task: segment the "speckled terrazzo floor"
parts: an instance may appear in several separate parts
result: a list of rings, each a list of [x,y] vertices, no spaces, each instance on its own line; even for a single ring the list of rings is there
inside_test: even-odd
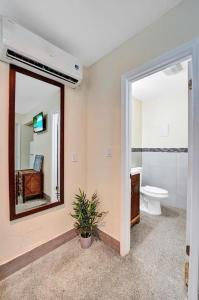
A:
[[[132,229],[131,236],[131,250],[128,256],[122,258],[101,242],[94,242],[91,248],[87,250],[81,249],[77,238],[69,242],[14,274],[0,283],[0,299],[3,300],[54,300],[58,299],[73,300],[93,300],[97,299],[108,300],[171,300],[175,299],[180,300],[185,300],[185,293],[183,283],[183,275],[185,244],[185,212],[182,210],[167,208],[163,208],[163,216],[155,217],[146,214],[142,215],[141,222]]]

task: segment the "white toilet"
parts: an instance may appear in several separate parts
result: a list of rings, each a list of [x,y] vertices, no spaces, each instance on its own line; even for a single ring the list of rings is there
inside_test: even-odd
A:
[[[142,186],[142,168],[140,167],[136,167],[138,168],[131,168],[131,175],[140,174],[140,192],[141,196],[140,203],[140,210],[148,213],[154,215],[161,215],[161,208],[160,199],[163,199],[168,197],[168,191],[164,189],[158,187],[150,186]]]

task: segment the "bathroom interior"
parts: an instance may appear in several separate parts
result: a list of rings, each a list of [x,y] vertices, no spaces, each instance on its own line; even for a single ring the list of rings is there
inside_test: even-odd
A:
[[[182,287],[184,280],[184,268],[186,261],[186,244],[188,243],[187,222],[186,212],[187,208],[188,143],[188,101],[189,95],[188,90],[189,64],[189,60],[187,60],[168,67],[165,69],[132,83],[132,112],[131,161],[131,246],[134,250],[134,254],[137,259],[142,260],[144,265],[153,268],[157,265],[157,272],[161,272],[163,276],[169,280],[172,275],[174,280],[181,278],[179,281]]]

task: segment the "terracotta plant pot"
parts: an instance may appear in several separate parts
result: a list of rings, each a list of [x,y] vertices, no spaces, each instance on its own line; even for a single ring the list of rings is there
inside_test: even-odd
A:
[[[86,238],[85,238],[81,236],[80,237],[80,242],[81,248],[86,249],[90,247],[92,242],[91,236],[90,236]]]

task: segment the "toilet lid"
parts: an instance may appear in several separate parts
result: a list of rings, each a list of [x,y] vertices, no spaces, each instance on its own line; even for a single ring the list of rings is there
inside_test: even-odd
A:
[[[166,195],[168,194],[168,191],[164,190],[164,189],[152,186],[147,186],[149,185],[142,187],[143,190],[149,193],[155,194]]]

